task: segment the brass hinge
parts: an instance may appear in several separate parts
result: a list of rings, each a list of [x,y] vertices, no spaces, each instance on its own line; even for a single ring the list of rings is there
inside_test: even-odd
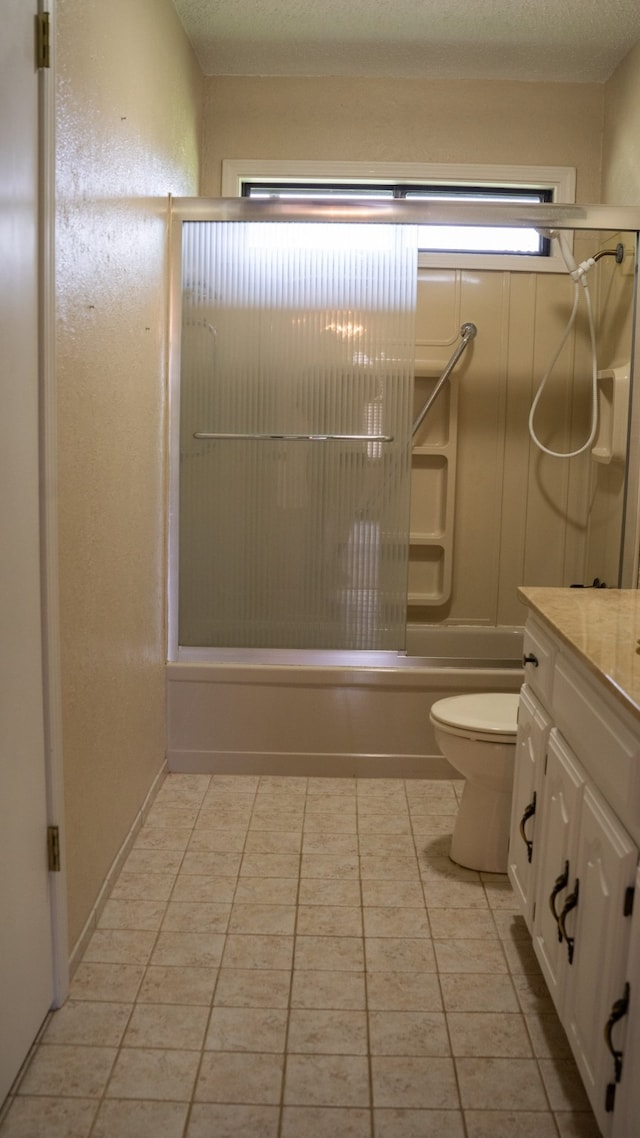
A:
[[[51,64],[50,60],[51,56],[50,33],[50,19],[49,12],[44,11],[37,14],[35,18],[36,24],[36,69],[50,68]]]
[[[60,872],[61,868],[59,826],[48,826],[47,833],[48,870],[51,872]]]

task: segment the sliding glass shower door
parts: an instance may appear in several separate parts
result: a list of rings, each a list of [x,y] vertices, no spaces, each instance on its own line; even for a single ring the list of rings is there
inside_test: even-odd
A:
[[[405,641],[417,233],[409,226],[310,223],[187,221],[182,224],[182,311],[180,397],[179,544],[179,641],[182,646],[401,649]]]

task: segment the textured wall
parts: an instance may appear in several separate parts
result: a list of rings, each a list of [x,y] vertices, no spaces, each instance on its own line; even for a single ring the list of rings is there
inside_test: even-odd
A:
[[[209,78],[205,80],[204,134],[202,194],[213,197],[220,193],[221,161],[226,158],[314,159],[368,161],[463,162],[566,165],[577,167],[577,199],[582,202],[598,202],[600,189],[600,159],[603,87],[595,85],[433,81],[412,80]]]
[[[605,87],[605,105],[603,159],[603,190],[602,199],[606,204],[625,206],[640,206],[640,42],[629,53]]]
[[[71,944],[76,940],[111,864],[164,758],[165,381],[167,195],[197,193],[201,94],[200,73],[169,0],[58,0],[57,239],[60,542],[64,764]]]

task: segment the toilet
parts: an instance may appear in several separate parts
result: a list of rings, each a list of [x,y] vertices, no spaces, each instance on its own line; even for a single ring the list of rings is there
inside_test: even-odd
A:
[[[479,693],[443,698],[432,705],[430,716],[437,742],[443,755],[466,780],[453,832],[450,850],[450,859],[463,866],[475,870],[500,873],[506,873],[511,810],[519,695],[510,693]]]

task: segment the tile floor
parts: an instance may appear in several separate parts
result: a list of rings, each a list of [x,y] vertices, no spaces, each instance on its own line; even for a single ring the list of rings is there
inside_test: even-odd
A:
[[[446,852],[462,783],[425,781],[170,775],[163,784],[72,981],[70,1000],[51,1018],[0,1124],[0,1138],[321,1138],[595,1138],[598,1132],[505,877],[464,871],[449,861]]]

